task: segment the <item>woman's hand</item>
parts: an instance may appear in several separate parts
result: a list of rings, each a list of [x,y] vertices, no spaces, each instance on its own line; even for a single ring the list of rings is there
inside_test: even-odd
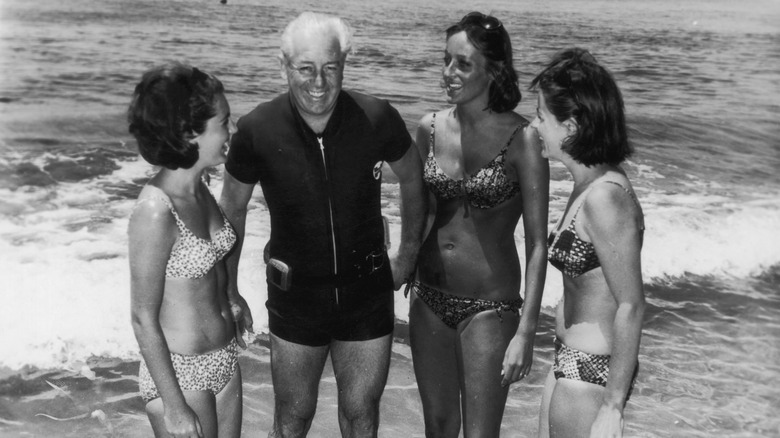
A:
[[[203,438],[203,432],[199,420],[196,413],[187,405],[183,404],[181,406],[169,409],[166,406],[164,414],[164,423],[168,433],[177,438]]]
[[[605,405],[602,405],[591,427],[590,436],[592,438],[621,438],[623,435],[623,424],[624,424],[622,412],[616,408]]]
[[[235,294],[229,298],[230,309],[232,316],[232,318],[236,326],[236,338],[237,342],[241,348],[246,349],[247,347],[246,343],[243,338],[243,333],[246,331],[253,333],[253,320],[251,312],[244,298],[239,294]]]
[[[535,333],[523,334],[525,333],[517,333],[511,340],[505,353],[502,370],[502,380],[501,385],[506,386],[524,378],[530,373],[532,367],[534,338]]]

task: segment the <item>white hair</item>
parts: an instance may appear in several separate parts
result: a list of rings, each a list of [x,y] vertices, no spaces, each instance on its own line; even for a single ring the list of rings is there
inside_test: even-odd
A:
[[[353,29],[345,20],[339,17],[327,14],[311,12],[306,11],[302,13],[290,22],[286,27],[281,36],[281,52],[285,57],[289,57],[293,49],[293,35],[316,35],[321,37],[330,36],[338,39],[340,48],[341,55],[345,56],[351,51],[352,45]]]

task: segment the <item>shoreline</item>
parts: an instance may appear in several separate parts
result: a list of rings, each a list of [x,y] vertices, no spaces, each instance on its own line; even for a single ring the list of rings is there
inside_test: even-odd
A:
[[[105,357],[90,357],[80,370],[23,368],[15,371],[0,370],[0,435],[6,436],[111,437],[146,437],[152,434],[138,390],[137,379],[139,361]],[[421,404],[412,365],[411,352],[408,342],[408,324],[397,319],[394,331],[390,369],[381,405],[379,436],[424,437],[424,426]],[[274,404],[270,365],[270,342],[267,334],[258,334],[255,339],[239,357],[243,381],[244,411],[242,434],[246,436],[265,436],[271,428]],[[537,349],[534,372],[529,380],[511,386],[502,426],[502,436],[534,436],[542,385],[552,357],[551,347]],[[331,362],[327,361],[320,381],[317,412],[308,436],[313,438],[340,436],[337,419],[337,392]],[[537,341],[544,339],[544,333],[537,333]],[[540,322],[540,331],[550,324]]]

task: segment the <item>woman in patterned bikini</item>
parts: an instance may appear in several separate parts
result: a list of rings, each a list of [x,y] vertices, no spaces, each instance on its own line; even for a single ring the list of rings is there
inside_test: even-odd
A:
[[[129,223],[129,249],[132,323],[142,356],[139,378],[140,390],[155,436],[196,437],[239,437],[241,431],[242,409],[241,373],[237,361],[238,345],[244,328],[251,329],[251,316],[241,296],[227,297],[226,276],[222,259],[236,241],[235,232],[223,214],[203,178],[205,169],[225,162],[228,141],[235,128],[221,82],[214,77],[188,66],[173,64],[149,70],[137,86],[128,112],[129,130],[137,140],[140,152],[146,161],[161,168],[141,191]]]
[[[538,137],[524,118],[512,111],[521,99],[509,36],[499,20],[474,11],[448,29],[441,83],[453,108],[423,116],[416,136],[424,166],[424,177],[431,196],[427,235],[419,254],[416,278],[407,285],[412,291],[409,319],[413,363],[422,400],[427,436],[457,437],[462,423],[465,437],[498,437],[510,383],[523,379],[531,370],[534,340],[545,274],[549,171],[547,162],[538,155]],[[521,266],[513,232],[523,217],[526,267],[525,301],[521,298]]]
[[[559,53],[531,83],[539,90],[537,116],[532,124],[542,139],[544,157],[562,162],[572,174],[574,187],[564,212],[548,240],[549,262],[562,272],[564,289],[556,317],[555,361],[546,382],[540,416],[540,437],[622,437],[624,405],[630,393],[636,371],[644,308],[644,298],[640,259],[644,228],[642,210],[624,171],[618,166],[632,153],[627,138],[622,96],[611,75],[586,50],[573,48]]]

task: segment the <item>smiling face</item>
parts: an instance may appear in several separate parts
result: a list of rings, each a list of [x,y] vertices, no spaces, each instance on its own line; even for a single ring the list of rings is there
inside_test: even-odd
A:
[[[191,141],[197,143],[199,148],[199,160],[208,166],[223,164],[226,160],[230,137],[236,131],[236,127],[230,117],[230,107],[223,93],[220,93],[215,96],[215,103],[216,115],[207,121],[205,130]]]
[[[444,89],[448,97],[448,102],[454,104],[461,104],[477,100],[481,101],[482,108],[487,107],[489,88],[491,78],[486,69],[487,61],[485,57],[469,42],[465,30],[452,35],[447,41],[442,72]]]
[[[574,123],[569,120],[560,123],[549,110],[545,101],[544,92],[538,93],[537,117],[532,122],[531,126],[536,129],[542,142],[543,149],[541,153],[544,158],[561,160],[563,151],[561,149],[562,144],[571,134],[571,129]]]
[[[312,33],[294,36],[291,53],[282,57],[282,74],[287,80],[293,100],[298,110],[307,122],[315,121],[320,122],[327,120],[335,107],[337,99],[342,87],[345,56],[342,56],[338,39],[334,36],[325,36]]]

